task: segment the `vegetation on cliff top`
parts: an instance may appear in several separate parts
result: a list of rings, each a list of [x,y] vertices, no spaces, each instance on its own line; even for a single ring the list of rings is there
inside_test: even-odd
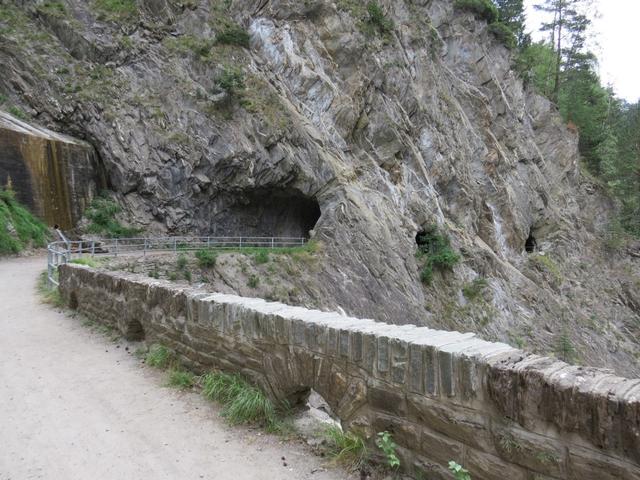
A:
[[[0,255],[18,253],[28,247],[45,247],[47,238],[47,227],[16,200],[13,192],[9,189],[4,189],[0,188]]]
[[[518,49],[515,66],[524,80],[535,87],[537,91],[557,104],[568,128],[579,134],[579,149],[588,171],[605,186],[619,204],[619,215],[610,227],[614,230],[623,229],[634,236],[640,236],[640,103],[630,104],[617,97],[611,88],[603,85],[598,73],[597,57],[588,49],[592,18],[596,17],[588,0],[539,0],[536,9],[547,15],[547,21],[542,24],[540,30],[549,34],[549,41],[532,42],[530,36],[524,33],[525,23],[523,0],[494,0],[498,8],[499,20],[515,34]],[[476,3],[481,0],[465,0],[461,3]]]

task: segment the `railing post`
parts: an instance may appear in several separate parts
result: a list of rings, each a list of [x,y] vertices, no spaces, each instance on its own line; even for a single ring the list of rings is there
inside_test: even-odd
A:
[[[144,240],[143,251],[143,256],[146,257],[147,245],[147,239],[145,236]]]
[[[91,256],[94,257],[95,255],[95,240],[92,240],[91,245]]]
[[[274,237],[271,237],[271,249],[274,249],[274,239],[275,241]]]
[[[211,239],[208,235],[207,240],[207,248],[210,249],[211,247]]]
[[[177,251],[177,240],[175,237],[173,240],[173,250],[175,254]]]
[[[118,254],[118,238],[116,238],[115,241],[115,255],[117,258]]]
[[[240,236],[239,239],[239,248],[242,248],[242,236]]]

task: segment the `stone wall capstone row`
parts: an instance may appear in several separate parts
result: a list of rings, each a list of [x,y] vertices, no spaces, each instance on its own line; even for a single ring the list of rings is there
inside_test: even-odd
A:
[[[312,388],[322,395],[346,428],[351,428],[372,441],[377,431],[391,431],[398,445],[403,469],[424,471],[429,479],[451,479],[446,467],[449,460],[455,460],[469,469],[474,480],[539,480],[543,479],[590,480],[640,480],[640,381],[617,377],[610,371],[568,365],[555,359],[524,353],[505,344],[484,341],[469,333],[439,331],[410,325],[399,326],[256,299],[209,292],[122,272],[108,272],[73,264],[60,266],[60,290],[65,300],[91,319],[117,327],[124,336],[163,344],[175,350],[185,364],[196,371],[217,369],[244,374],[275,400],[301,401]]]

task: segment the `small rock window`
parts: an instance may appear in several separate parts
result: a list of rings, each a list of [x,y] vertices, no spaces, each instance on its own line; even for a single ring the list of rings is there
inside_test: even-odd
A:
[[[525,242],[525,251],[528,253],[532,253],[536,251],[538,246],[537,243],[536,239],[531,231],[530,231],[529,235]]]

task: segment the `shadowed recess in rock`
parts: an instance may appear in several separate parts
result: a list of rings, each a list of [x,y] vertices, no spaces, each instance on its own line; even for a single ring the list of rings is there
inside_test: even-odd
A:
[[[309,233],[315,226],[321,214],[320,206],[316,199],[305,195],[296,190],[284,189],[262,189],[239,194],[229,200],[230,205],[212,218],[211,230],[218,235],[274,236],[283,237],[309,237]]]

